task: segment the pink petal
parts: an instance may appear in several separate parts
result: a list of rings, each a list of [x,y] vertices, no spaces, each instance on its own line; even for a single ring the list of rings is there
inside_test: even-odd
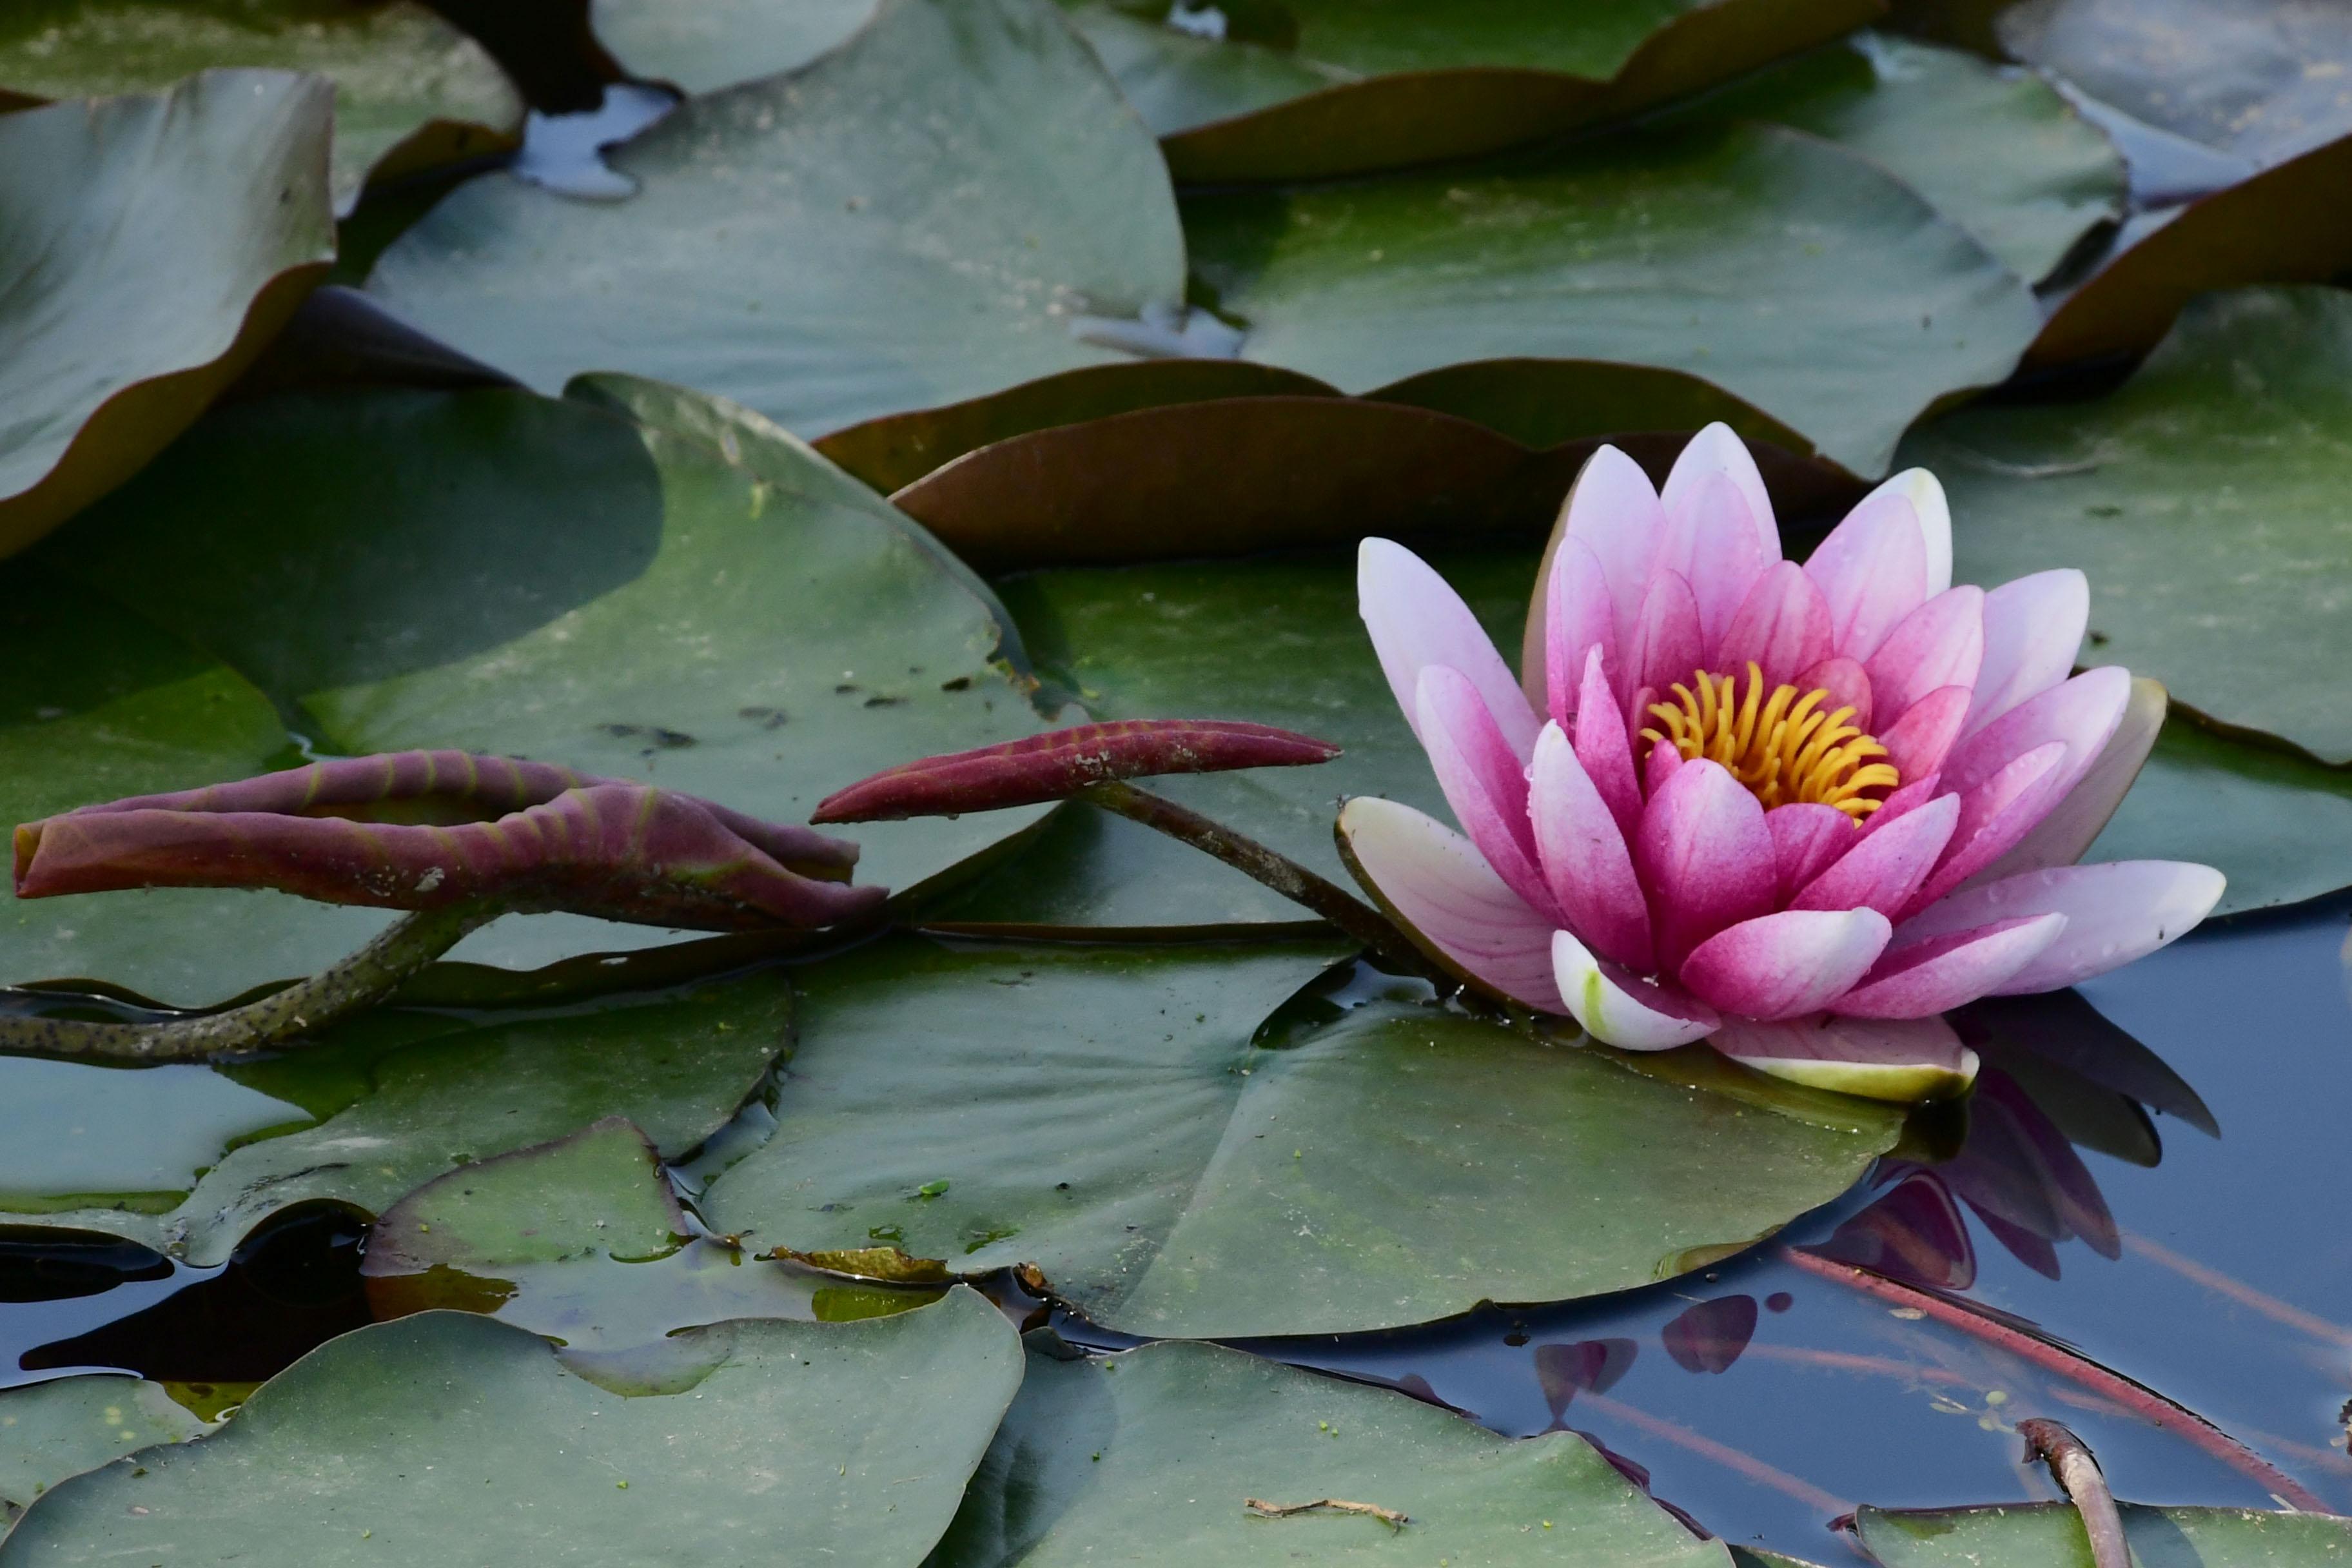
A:
[[[1752,661],[1762,669],[1768,688],[1795,681],[1801,673],[1831,655],[1832,640],[1829,607],[1820,590],[1796,563],[1780,561],[1758,578],[1722,636],[1717,665],[1722,670],[1738,673]]]
[[[1983,650],[1982,590],[1969,584],[1935,595],[1898,623],[1866,665],[1877,714],[1890,726],[1921,699],[1938,689],[1956,686],[1973,689]]]
[[[1664,692],[1678,683],[1687,686],[1702,663],[1703,647],[1696,600],[1688,582],[1678,574],[1662,569],[1654,574],[1629,638],[1624,642],[1624,667],[1618,674],[1623,695],[1628,698],[1643,686]]]
[[[1647,755],[1644,770],[1644,794],[1650,799],[1655,799],[1683,763],[1677,750],[1669,742],[1660,741],[1653,744]]]
[[[1504,883],[1469,841],[1420,811],[1380,797],[1354,797],[1344,803],[1337,827],[1344,858],[1360,883],[1423,950],[1465,979],[1538,1011],[1557,1015],[1566,1011],[1555,984],[1551,948],[1554,923],[1530,908]]]
[[[2222,874],[2205,866],[2167,861],[2124,861],[2030,871],[1954,894],[1905,922],[1897,940],[1906,945],[2020,917],[2059,914],[2067,921],[2062,935],[1995,989],[1993,994],[2012,994],[2059,989],[2134,961],[2183,935],[2206,917],[2225,889]]]
[[[1701,760],[1684,763],[1650,797],[1635,838],[1635,861],[1651,902],[1660,971],[1672,974],[1693,948],[1727,926],[1771,911],[1777,892],[1777,868],[1773,840],[1758,799],[1717,763]]]
[[[1878,810],[1867,816],[1860,826],[1864,837],[1888,828],[1896,821],[1937,797],[1942,790],[1940,774],[1931,773],[1906,782],[1885,798]]]
[[[1948,788],[1963,795],[2018,756],[2053,741],[2064,743],[2066,762],[2052,805],[2085,773],[2113,736],[2131,694],[2131,677],[2123,668],[2111,666],[2083,673],[2027,700],[1983,728],[1961,740],[1953,749],[1942,770]]]
[[[1883,490],[1864,500],[1824,540],[1806,563],[1805,572],[1822,590],[1831,611],[1835,652],[1858,660],[1868,660],[1895,625],[1927,597],[1926,545],[1917,516],[1904,495]]]
[[[1863,983],[1830,1005],[1840,1016],[1884,1018],[1917,1018],[1941,1013],[1993,992],[2022,969],[2059,937],[2066,923],[2064,915],[2053,913],[2000,921],[1922,941],[1902,949],[1890,949]]]
[[[1707,477],[1718,475],[1730,481],[1743,499],[1768,561],[1780,560],[1782,549],[1769,494],[1753,457],[1744,441],[1724,423],[1715,421],[1696,433],[1678,455],[1661,494],[1666,516],[1677,515],[1677,504],[1697,489]]]
[[[1617,610],[1620,642],[1627,637],[1666,529],[1666,514],[1645,472],[1619,448],[1605,445],[1598,448],[1580,471],[1562,510],[1565,537],[1580,540],[1598,560]]]
[[[1591,655],[1613,667],[1617,661],[1616,613],[1599,561],[1580,539],[1564,539],[1548,578],[1545,642],[1542,652],[1546,705],[1553,721],[1566,726],[1577,711],[1581,680]]]
[[[1704,661],[1712,668],[1717,662],[1706,655],[1716,648],[1758,579],[1779,558],[1768,556],[1747,504],[1734,482],[1719,473],[1706,473],[1668,509],[1669,522],[1657,566],[1678,574],[1690,584],[1697,608]]]
[[[1854,985],[1872,967],[1889,940],[1892,927],[1883,913],[1870,908],[1831,910],[1785,910],[1740,922],[1718,932],[1693,951],[1678,973],[1683,984],[1701,999],[1727,1015],[1769,1021],[1814,1013]]]
[[[1938,773],[1947,758],[1968,711],[1972,694],[1967,686],[1954,685],[1930,691],[1912,703],[1893,724],[1877,731],[1877,738],[1887,749],[1889,761],[1906,781]]]
[[[1796,895],[1790,907],[1813,910],[1870,908],[1891,919],[1903,910],[1927,878],[1951,837],[1961,813],[1961,802],[1958,796],[1943,795],[1907,814],[1851,849]]]
[[[1463,674],[1447,667],[1429,665],[1422,670],[1417,705],[1419,727],[1441,788],[1463,829],[1497,873],[1525,902],[1558,923],[1558,912],[1538,867],[1533,831],[1528,819],[1528,788],[1522,764],[1494,721],[1481,695]]]
[[[2060,683],[2072,668],[2086,630],[2089,607],[2088,580],[2078,569],[2063,568],[2020,577],[1988,592],[1984,605],[1985,647],[1973,706],[1962,732],[1971,734],[2020,704]]]
[[[1885,495],[1898,495],[1910,503],[1920,525],[1926,565],[1926,593],[1934,596],[1952,587],[1953,552],[1949,507],[1944,489],[1933,474],[1925,468],[1915,468],[1887,479],[1865,499],[1863,504]]]
[[[1574,743],[1577,759],[1610,809],[1622,834],[1630,837],[1639,823],[1643,798],[1634,770],[1633,747],[1624,721],[1608,687],[1606,669],[1597,648],[1588,653],[1574,728]]]
[[[1460,671],[1477,689],[1510,746],[1523,762],[1530,753],[1540,725],[1523,691],[1466,605],[1444,579],[1412,552],[1386,540],[1367,537],[1359,547],[1359,607],[1391,688],[1408,721],[1418,731],[1417,689],[1423,667],[1446,666]]]
[[[1829,805],[1811,803],[1794,803],[1773,808],[1766,814],[1766,826],[1774,839],[1779,898],[1784,901],[1817,878],[1861,841],[1863,835],[1851,817]]]
[[[1853,710],[1848,721],[1866,732],[1874,717],[1874,699],[1870,682],[1863,666],[1852,658],[1833,657],[1817,663],[1801,672],[1794,683],[1801,692],[1819,689],[1829,692],[1831,700],[1822,705],[1822,710],[1832,714],[1843,707]]]
[[[1541,870],[1566,925],[1597,953],[1638,971],[1653,966],[1649,915],[1622,830],[1560,730],[1548,725],[1537,744],[1530,794],[1531,824]]]
[[[1963,1092],[1976,1078],[1979,1061],[1942,1018],[1867,1019],[1831,1016],[1768,1023],[1732,1019],[1708,1041],[1715,1049],[1759,1072],[1813,1087],[1888,1101],[1911,1102]]]
[[[1641,979],[1593,954],[1568,931],[1552,933],[1554,983],[1569,1014],[1597,1041],[1625,1050],[1663,1050],[1703,1037],[1719,1026],[1721,1020],[1703,1004],[1673,989]]]
[[[2015,759],[1999,773],[1959,796],[1959,819],[1942,860],[1897,919],[1906,919],[1949,893],[2013,847],[2047,813],[2054,802],[2064,763],[2063,746],[2054,741]]]
[[[2075,864],[2092,846],[2127,793],[2149,753],[2165,720],[2168,700],[2164,687],[2150,679],[2134,678],[2123,716],[2099,756],[2068,793],[2019,844],[1975,879],[1980,882],[2028,870]]]

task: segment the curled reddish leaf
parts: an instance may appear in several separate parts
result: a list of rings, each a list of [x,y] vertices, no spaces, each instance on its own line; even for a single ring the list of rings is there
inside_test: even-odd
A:
[[[811,818],[815,823],[851,823],[990,810],[1065,799],[1091,784],[1136,777],[1318,763],[1339,755],[1340,747],[1302,734],[1253,722],[1195,720],[1137,720],[1078,726],[1002,744],[910,762],[874,774],[825,798]]]
[[[15,890],[25,899],[146,887],[271,888],[329,902],[422,911],[478,901],[518,911],[570,911],[636,923],[718,931],[828,925],[871,910],[887,896],[882,889],[848,886],[856,847],[804,827],[768,823],[694,797],[546,764],[449,752],[415,752],[331,762],[207,788],[103,803],[17,826],[15,836]]]

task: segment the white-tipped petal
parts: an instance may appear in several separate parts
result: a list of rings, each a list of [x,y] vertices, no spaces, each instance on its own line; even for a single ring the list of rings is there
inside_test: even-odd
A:
[[[2222,894],[2226,879],[2217,869],[2191,863],[2146,860],[2056,868],[2027,872],[1953,894],[1906,922],[1895,933],[1893,947],[1897,950],[1937,937],[2024,916],[2064,915],[2065,928],[2053,942],[1990,992],[1993,994],[2018,994],[2058,989],[2127,963],[2168,944],[2200,923]]]
[[[2121,720],[2095,761],[2060,802],[2016,846],[1962,888],[1987,884],[2021,872],[2076,864],[2092,847],[2137,777],[2165,721],[2168,696],[2161,684],[2147,678],[2133,678]]]
[[[1415,809],[1383,798],[1359,796],[1345,802],[1337,825],[1344,858],[1364,889],[1424,952],[1465,981],[1541,1012],[1557,1015],[1567,1011],[1555,984],[1551,949],[1552,923],[1518,899],[1465,837]]]
[[[1956,1096],[1974,1082],[1979,1060],[1941,1017],[1885,1020],[1830,1016],[1770,1023],[1732,1020],[1709,1042],[1717,1051],[1758,1071],[1800,1084],[1876,1100],[1905,1103]]]
[[[1931,597],[1952,587],[1953,563],[1952,532],[1948,500],[1939,480],[1928,469],[1915,468],[1891,477],[1875,489],[1864,501],[1883,494],[1898,494],[1910,502],[1917,518],[1926,551],[1927,595]]]
[[[1437,573],[1411,551],[1385,539],[1366,538],[1359,547],[1359,610],[1400,708],[1418,736],[1417,692],[1423,668],[1445,666],[1460,671],[1475,686],[1506,738],[1523,762],[1530,756],[1541,724],[1517,680],[1460,595]]]
[[[1593,953],[1570,931],[1553,932],[1551,948],[1557,986],[1567,1010],[1595,1040],[1625,1050],[1663,1050],[1705,1037],[1721,1026],[1721,1019],[1704,1003],[1633,976]]]
[[[1660,494],[1665,514],[1671,519],[1710,475],[1720,475],[1731,481],[1747,503],[1768,563],[1780,558],[1783,552],[1771,502],[1759,469],[1746,443],[1726,423],[1713,422],[1696,434],[1678,455]]]

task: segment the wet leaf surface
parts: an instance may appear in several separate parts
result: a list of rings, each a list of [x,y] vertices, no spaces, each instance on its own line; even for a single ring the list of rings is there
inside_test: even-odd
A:
[[[110,1194],[135,1207],[167,1211],[184,1198],[197,1173],[215,1164],[228,1150],[256,1134],[301,1126],[312,1120],[300,1107],[249,1088],[209,1067],[184,1064],[128,1070],[89,1064],[0,1057],[0,1207],[20,1211],[79,1207]]]
[[[2079,1517],[2070,1504],[2033,1503],[1931,1511],[1863,1509],[1856,1517],[1861,1542],[1883,1568],[1936,1568],[1939,1565],[2034,1562],[2058,1568],[2090,1568],[2091,1555]],[[2210,1508],[2151,1508],[2125,1502],[2119,1507],[2132,1555],[2143,1568],[2309,1568],[2352,1560],[2352,1521],[2331,1516]]]
[[[0,552],[20,549],[127,478],[197,416],[318,281],[334,251],[325,174],[331,93],[324,81],[278,71],[201,74],[162,93],[61,103],[0,115],[0,209],[9,215],[0,255]],[[173,258],[168,272],[152,265],[159,254]]]
[[[664,80],[690,93],[706,94],[741,83],[801,68],[844,45],[876,16],[880,0],[819,0],[814,4],[781,0],[701,0],[683,5],[672,0],[590,0],[587,11],[597,38],[635,78]]]
[[[1723,132],[1619,138],[1462,169],[1282,192],[1204,195],[1185,202],[1194,268],[1226,310],[1249,325],[1244,353],[1360,392],[1444,366],[1489,359],[1596,358],[1681,370],[1706,378],[1794,427],[1828,457],[1865,476],[1883,472],[1903,426],[1941,396],[2002,380],[2040,323],[2025,287],[1974,240],[1869,161],[1811,137],[1771,127]]]
[[[0,1393],[0,1532],[4,1532],[12,1510],[20,1511],[57,1483],[154,1444],[182,1443],[210,1431],[210,1424],[173,1400],[161,1384],[129,1377],[91,1375],[66,1378]]]
[[[940,1568],[1045,1568],[1127,1553],[1139,1541],[1186,1563],[1222,1566],[1291,1559],[1336,1563],[1398,1556],[1465,1563],[1606,1563],[1612,1568],[1692,1568],[1726,1563],[1722,1545],[1696,1539],[1580,1437],[1565,1432],[1518,1441],[1497,1437],[1454,1414],[1391,1393],[1334,1381],[1211,1345],[1164,1342],[1103,1360],[1057,1360],[1032,1350],[1024,1384],[936,1560]],[[1267,1519],[1244,1506],[1246,1498],[1278,1506],[1328,1498],[1406,1514],[1404,1525],[1334,1509]]]
[[[798,1047],[780,1100],[778,1134],[715,1180],[701,1205],[715,1227],[805,1249],[887,1243],[969,1269],[1034,1261],[1060,1295],[1122,1331],[1193,1336],[1333,1331],[1430,1320],[1488,1300],[1550,1300],[1620,1288],[1678,1271],[1687,1256],[1742,1246],[1842,1190],[1894,1139],[1894,1114],[1851,1101],[1810,1122],[1727,1096],[1635,1074],[1600,1056],[1409,1000],[1419,983],[1396,982],[1310,1008],[1296,1030],[1252,1038],[1262,1018],[1324,968],[1334,950],[1324,942],[1169,946],[963,946],[907,936],[803,972]]]
[[[1183,245],[1156,148],[1048,0],[901,0],[850,45],[803,74],[695,99],[609,159],[641,188],[621,203],[583,203],[494,174],[460,188],[382,255],[368,287],[380,300],[431,333],[549,392],[580,370],[625,370],[730,396],[808,438],[872,416],[965,399],[1043,374],[1122,357],[1073,335],[1076,317],[1124,318],[1183,298]],[[913,79],[926,84],[919,103],[903,89]]]
[[[434,1313],[362,1330],[324,1346],[257,1392],[225,1430],[201,1443],[142,1452],[142,1475],[114,1466],[52,1491],[0,1545],[0,1562],[104,1562],[134,1540],[140,1551],[174,1560],[234,1551],[243,1563],[320,1565],[441,1557],[595,1563],[740,1560],[756,1540],[868,1564],[918,1564],[943,1529],[1021,1377],[1018,1342],[1008,1322],[977,1295],[961,1291],[925,1310],[856,1325],[731,1322],[686,1335],[697,1363],[673,1392],[620,1398],[566,1368],[536,1335],[463,1313]]]
[[[656,1258],[675,1251],[687,1237],[687,1223],[662,1174],[659,1152],[635,1124],[614,1116],[564,1138],[468,1165],[429,1182],[383,1213],[372,1233],[362,1272],[371,1278],[418,1273],[439,1266],[484,1273],[508,1264],[560,1262],[601,1254],[627,1261]]]
[[[335,88],[331,183],[337,211],[348,212],[364,184],[509,149],[520,142],[524,110],[520,96],[481,47],[415,0],[364,6],[321,0],[33,0],[0,22],[0,92],[50,100],[154,91],[213,67],[254,67],[323,74]]]

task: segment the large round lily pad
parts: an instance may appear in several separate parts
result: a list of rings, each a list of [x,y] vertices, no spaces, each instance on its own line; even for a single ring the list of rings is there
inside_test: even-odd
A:
[[[1280,192],[1234,192],[1189,197],[1184,218],[1196,271],[1249,331],[1243,353],[1360,393],[1444,366],[1485,360],[1601,359],[1678,369],[1704,377],[1795,428],[1824,454],[1861,475],[1883,472],[1905,426],[1940,397],[2005,378],[2041,320],[2025,285],[1965,232],[1862,155],[1784,128],[1743,126],[1669,135],[1628,135],[1465,169]],[[1557,438],[1520,429],[1522,441]]]
[[[326,178],[331,90],[323,80],[281,71],[206,71],[160,93],[64,102],[0,116],[0,554],[17,550],[128,477],[185,427],[265,343],[323,273],[335,250]]]
[[[915,1568],[944,1529],[1022,1374],[1013,1327],[979,1296],[961,1290],[933,1308],[845,1326],[747,1321],[688,1332],[706,1370],[674,1393],[620,1398],[568,1370],[537,1335],[465,1313],[430,1313],[361,1330],[320,1347],[255,1394],[226,1428],[198,1442],[142,1451],[138,1467],[114,1466],[53,1489],[0,1544],[0,1563],[116,1562],[131,1544],[146,1560],[181,1562],[233,1555],[239,1563],[309,1568],[392,1561],[749,1563],[786,1552],[813,1560]]]
[[[1101,1361],[1055,1360],[1033,1352],[1020,1392],[935,1560],[939,1568],[1045,1568],[1121,1559],[1145,1541],[1160,1558],[1211,1568],[1297,1560],[1581,1564],[1589,1568],[1716,1568],[1726,1561],[1721,1544],[1696,1538],[1578,1435],[1559,1431],[1524,1441],[1499,1437],[1453,1414],[1386,1391],[1338,1382],[1216,1346],[1162,1342]],[[1270,1518],[1247,1506],[1250,1498],[1276,1508],[1328,1498],[1404,1514],[1401,1526],[1363,1512],[1324,1509]]]
[[[701,1204],[713,1226],[809,1250],[891,1244],[970,1269],[1032,1260],[1066,1297],[1103,1321],[1136,1332],[1194,1336],[1336,1331],[1433,1320],[1486,1299],[1543,1301],[1642,1284],[1749,1243],[1846,1188],[1892,1141],[1899,1118],[1888,1110],[1823,1097],[1812,1121],[1631,1071],[1602,1056],[1443,1008],[1364,991],[1254,1043],[1260,1022],[1333,957],[1328,942],[1176,946],[977,946],[902,937],[803,972],[798,1045],[773,1138],[714,1180]]]
[[[801,68],[842,46],[876,16],[880,0],[589,0],[589,18],[598,39],[634,77],[667,81],[692,94],[707,94],[734,85]]]
[[[583,204],[497,174],[462,186],[383,254],[369,289],[432,334],[550,391],[582,370],[627,370],[726,395],[807,437],[874,416],[961,400],[1044,374],[1124,357],[1073,334],[1076,317],[1126,317],[1183,299],[1184,253],[1165,172],[1150,138],[1049,0],[891,0],[867,29],[807,70],[693,100],[610,159],[641,188],[625,202]]]
[[[0,1533],[5,1533],[9,1520],[57,1483],[149,1446],[185,1441],[209,1431],[209,1424],[175,1402],[159,1384],[124,1376],[86,1375],[0,1392]]]
[[[2080,1517],[2068,1503],[2032,1503],[1931,1510],[1894,1510],[1865,1507],[1856,1513],[1856,1533],[1873,1558],[1885,1568],[1954,1568],[1988,1563],[2047,1563],[2053,1568],[2090,1568],[2093,1560]],[[2144,1568],[2318,1568],[2352,1562],[2352,1521],[2330,1515],[2217,1508],[2155,1508],[2124,1502],[2119,1510],[2133,1558]]]
[[[152,91],[211,67],[263,67],[325,75],[335,88],[331,182],[336,208],[347,212],[370,178],[387,178],[519,145],[524,113],[521,98],[482,47],[416,0],[359,4],[345,0],[30,0],[0,17],[0,92],[46,100]]]

